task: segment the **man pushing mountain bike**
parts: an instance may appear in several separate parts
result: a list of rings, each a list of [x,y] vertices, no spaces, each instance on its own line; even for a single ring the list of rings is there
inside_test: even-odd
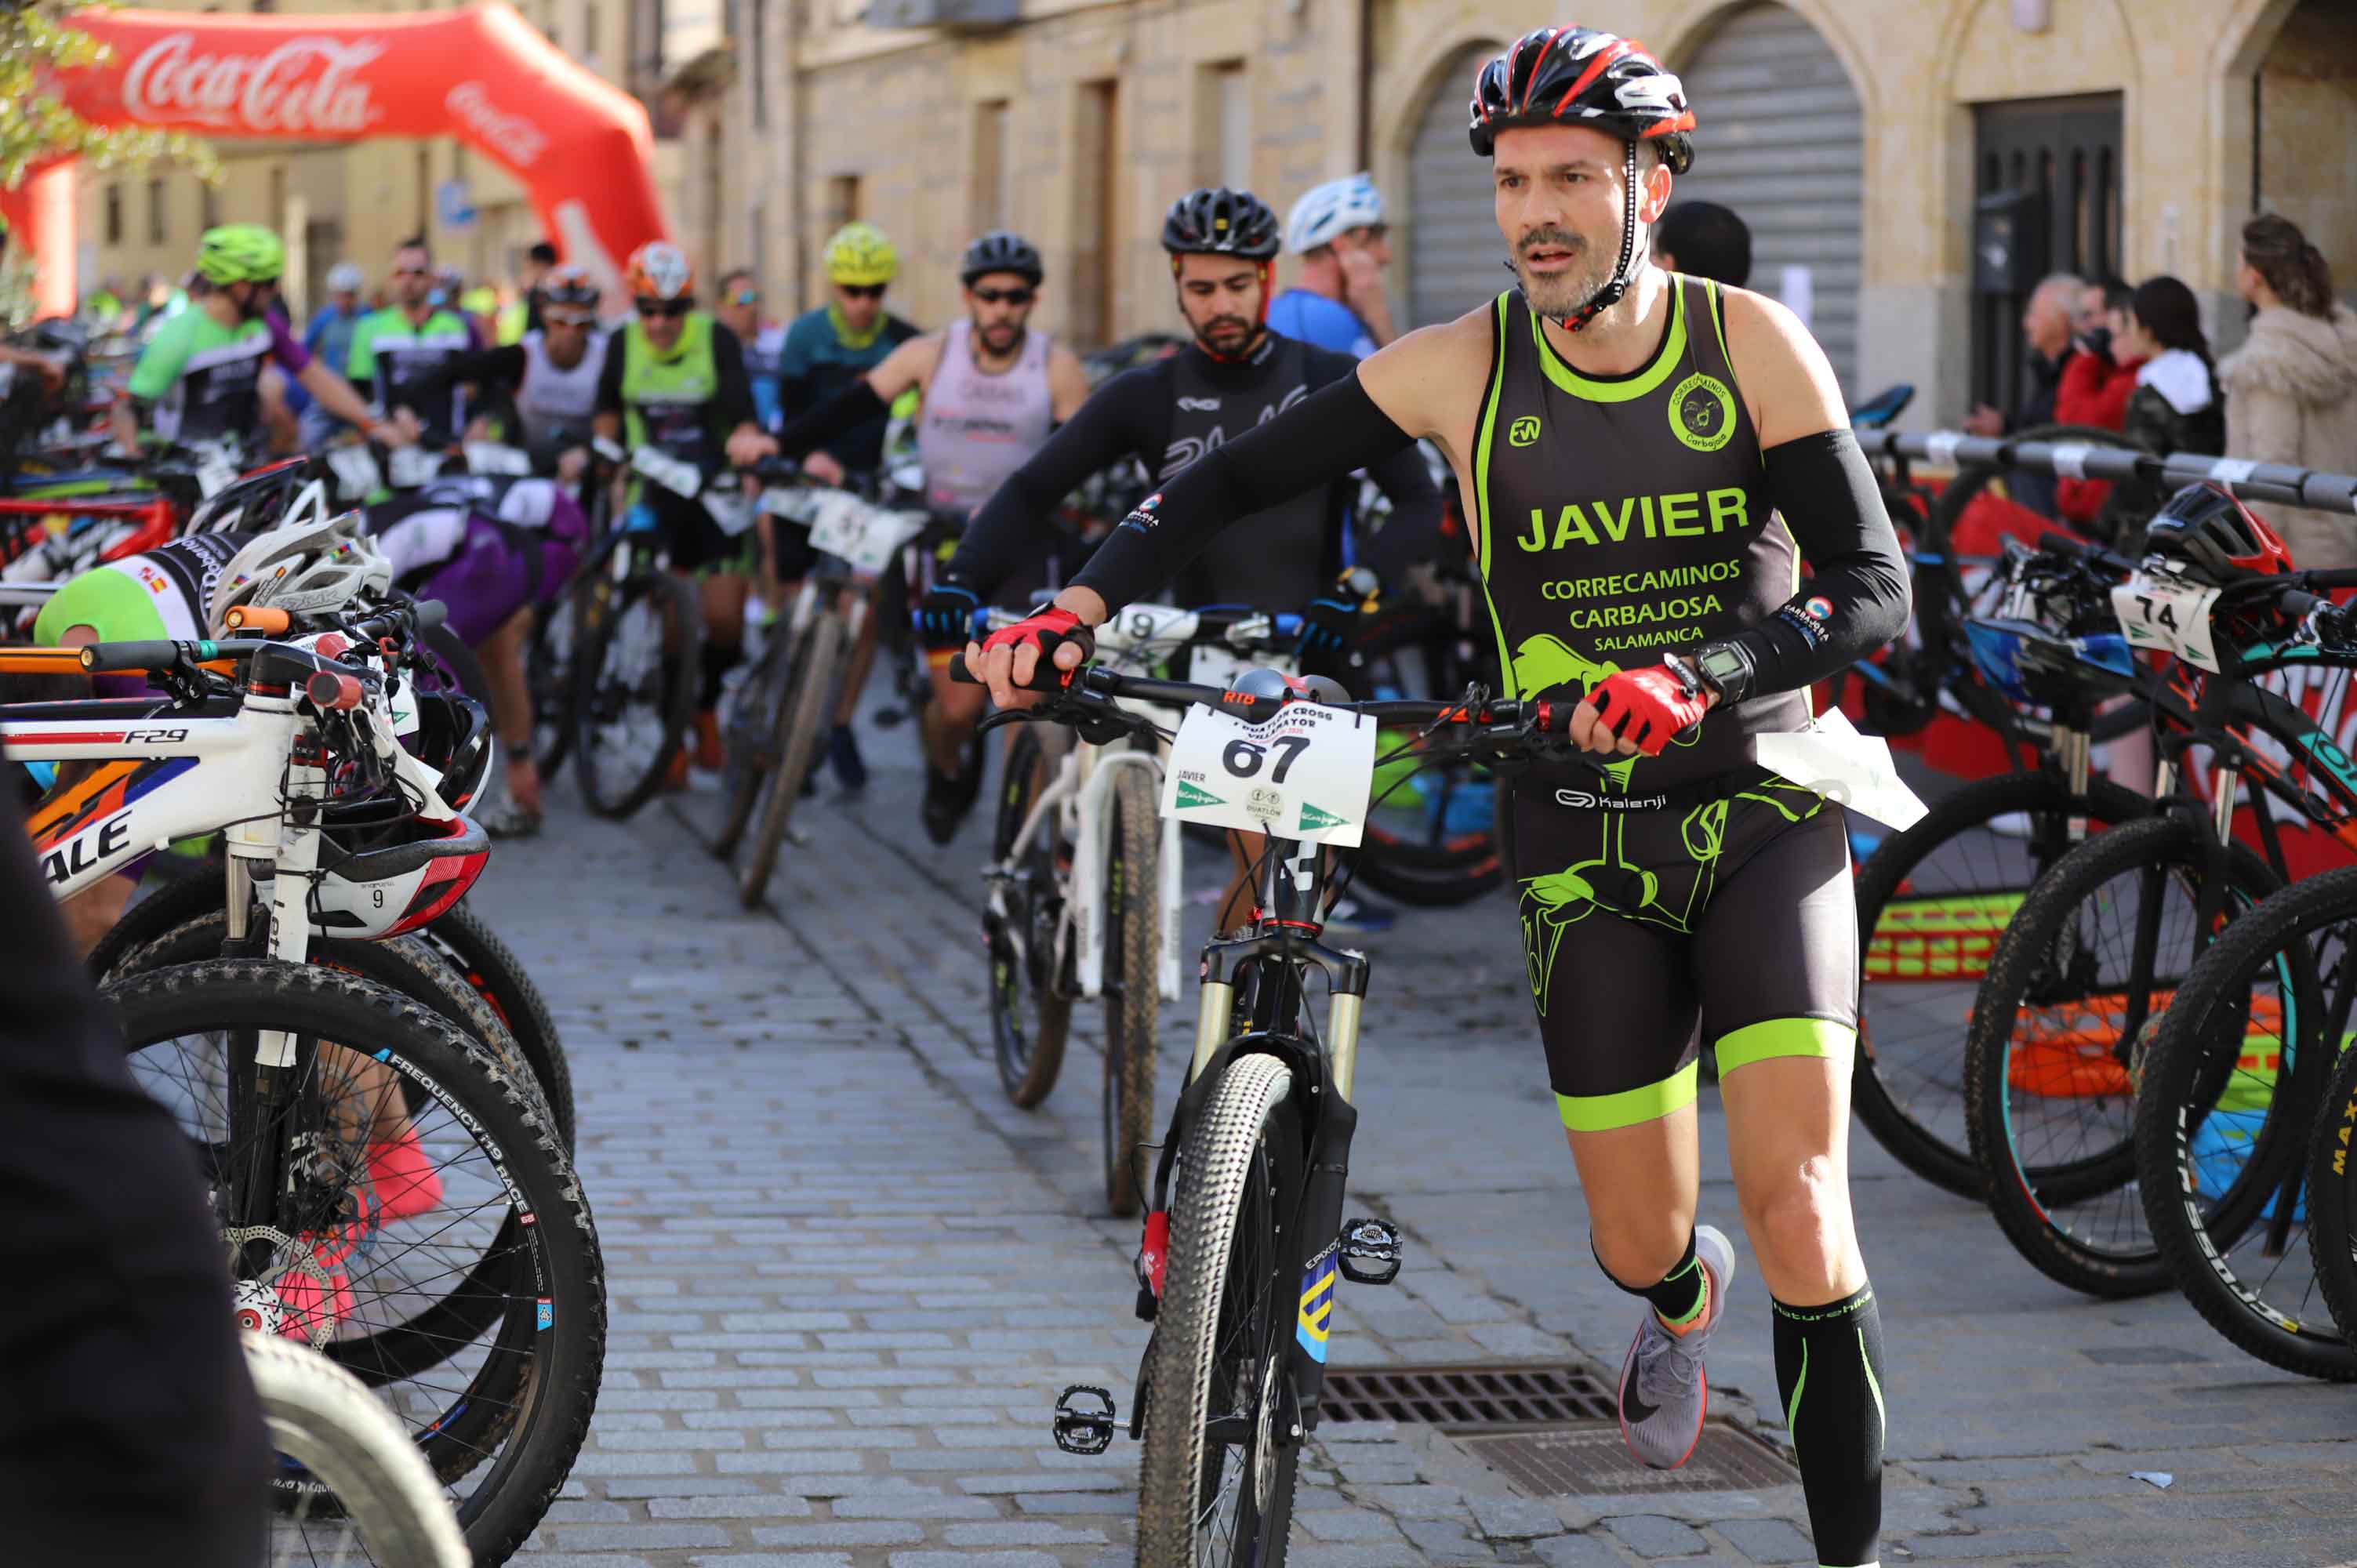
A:
[[[1519,286],[1453,322],[1415,332],[1361,362],[1354,373],[1197,460],[1136,509],[1055,603],[966,652],[1001,705],[1028,703],[1043,654],[1069,671],[1091,650],[1091,628],[1165,582],[1234,521],[1430,437],[1449,455],[1466,498],[1500,657],[1518,696],[1577,699],[1569,736],[1608,768],[1533,768],[1515,790],[1513,852],[1523,943],[1550,1074],[1587,1205],[1593,1253],[1610,1278],[1649,1303],[1620,1380],[1623,1435],[1646,1464],[1674,1468],[1692,1453],[1707,1404],[1703,1353],[1733,1285],[1735,1253],[1725,1235],[1697,1224],[1696,1055],[1704,1037],[1717,1050],[1737,1196],[1771,1296],[1777,1371],[1822,1563],[1846,1568],[1877,1561],[1884,1433],[1879,1321],[1851,1220],[1845,1158],[1859,960],[1841,813],[1757,763],[1751,738],[1807,725],[1806,687],[1890,639],[1910,607],[1905,565],[1824,354],[1792,313],[1760,295],[1662,271],[1650,263],[1650,232],[1692,158],[1695,119],[1679,81],[1634,42],[1581,27],[1531,32],[1480,70],[1471,107],[1470,142],[1492,165],[1495,212]]]

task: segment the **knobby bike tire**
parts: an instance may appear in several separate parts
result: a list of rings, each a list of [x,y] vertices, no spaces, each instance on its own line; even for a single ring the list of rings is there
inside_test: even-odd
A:
[[[1112,782],[1104,929],[1108,961],[1104,972],[1105,1054],[1102,1112],[1105,1185],[1109,1213],[1119,1218],[1135,1214],[1140,1207],[1142,1154],[1151,1137],[1158,1054],[1158,981],[1162,932],[1159,864],[1160,833],[1155,789],[1145,769],[1125,765]]]
[[[701,678],[702,618],[690,586],[666,571],[637,575],[618,584],[599,579],[585,602],[576,663],[574,697],[569,717],[576,774],[585,800],[594,813],[619,821],[636,812],[663,786],[673,760],[683,746]],[[660,703],[662,740],[651,762],[635,774],[619,775],[614,763],[601,763],[593,741],[597,715],[597,700],[608,648],[627,612],[642,603],[651,606],[667,627],[670,650],[660,656],[661,671],[651,695]]]
[[[2311,1145],[2308,1176],[2309,1211],[2309,1240],[2319,1290],[2346,1342],[2357,1343],[2357,1050],[2344,1050],[2327,1090]]]
[[[2122,1211],[2140,1219],[2142,1208],[2124,1190],[2136,1176],[2133,1137],[2125,1125],[2115,1143],[2060,1162],[2026,1169],[2010,1121],[2011,1088],[2020,1014],[2033,1004],[2029,994],[2088,897],[2121,875],[2150,870],[2194,895],[2203,853],[2203,832],[2181,814],[2131,821],[2089,841],[2063,858],[2033,886],[2001,938],[1975,1004],[1966,1048],[1966,1110],[1974,1155],[1987,1175],[1989,1208],[2015,1249],[2050,1278],[2089,1295],[2120,1298],[2152,1293],[2170,1283],[2167,1266],[2148,1233],[2096,1242],[2072,1231],[2050,1212],[2118,1194]],[[2228,852],[2228,916],[2255,906],[2280,885],[2263,861],[2237,843]],[[2126,1083],[2136,1081],[2132,1044]]]
[[[575,1143],[576,1113],[569,1064],[546,1003],[511,952],[463,900],[425,927],[422,934],[491,1007],[543,1092],[569,1154]],[[99,983],[115,976],[127,954],[196,919],[225,908],[226,886],[217,863],[205,875],[177,881],[135,902],[92,948],[85,961],[93,981]],[[464,1027],[465,1021],[457,1012],[445,1012]],[[266,906],[256,905],[257,917],[265,918]],[[315,937],[314,943],[335,940]]]
[[[569,1062],[548,1004],[512,950],[463,899],[416,933],[428,945],[437,950],[489,1004],[508,1030],[544,1095],[569,1156],[576,1144],[576,1105]]]
[[[527,692],[533,704],[534,761],[544,778],[554,778],[567,758],[574,737],[572,706],[575,694],[574,677],[589,583],[578,573],[544,614],[535,613],[533,633],[525,650]]]
[[[2269,1295],[2277,1280],[2261,1276],[2266,1259],[2240,1250],[2252,1227],[2270,1224],[2287,1182],[2308,1174],[2312,1133],[2328,1107],[2333,1052],[2317,1028],[2327,1017],[2310,942],[2320,928],[2357,919],[2357,868],[2342,868],[2287,887],[2232,923],[2187,977],[2147,1055],[2136,1110],[2136,1167],[2148,1225],[2170,1277],[2208,1323],[2236,1346],[2273,1366],[2321,1380],[2357,1380],[2357,1352],[2329,1309],[2295,1316]],[[2216,1193],[2217,1165],[2204,1182],[2196,1137],[2233,1082],[2248,1037],[2250,982],[2271,966],[2279,986],[2288,980],[2293,1016],[2277,1026],[2278,1069],[2262,1122],[2238,1170]],[[2287,1246],[2302,1293],[2312,1279],[2313,1240],[2308,1250]],[[2308,1224],[2317,1222],[2310,1194]]]
[[[741,905],[748,910],[760,908],[805,781],[816,758],[819,736],[830,727],[838,699],[839,669],[847,646],[847,624],[840,613],[829,607],[813,618],[795,658],[790,690],[778,713],[774,744],[775,759],[756,822],[746,846],[738,889]]]
[[[995,1060],[1005,1092],[1013,1103],[1027,1110],[1041,1103],[1055,1086],[1065,1053],[1073,1005],[1056,943],[1061,923],[1056,869],[1060,835],[1054,815],[1043,822],[1044,840],[1033,843],[1025,865],[1010,865],[1013,846],[1041,782],[1052,779],[1053,763],[1037,728],[1018,729],[1007,752],[996,820],[991,864],[1009,876],[999,887],[1020,930],[1010,935],[985,915],[985,951],[990,968],[991,1023]],[[1034,900],[1054,899],[1049,919],[1038,918]],[[1010,898],[1004,893],[1006,886],[1020,887]]]
[[[790,696],[797,661],[792,658],[791,627],[781,622],[771,630],[773,643],[735,693],[720,720],[724,756],[723,778],[726,803],[720,827],[711,845],[713,854],[725,861],[734,856],[761,800],[763,788],[774,768],[779,708]]]
[[[273,1536],[301,1535],[307,1517],[346,1522],[360,1538],[365,1560],[382,1568],[468,1568],[472,1559],[448,1501],[408,1434],[361,1381],[323,1356],[292,1341],[249,1332],[241,1336],[245,1362],[255,1389],[268,1436],[275,1451],[324,1490],[324,1498],[305,1481],[290,1484],[281,1465]],[[305,1540],[290,1543],[292,1560],[314,1556]],[[324,1506],[315,1515],[308,1505],[316,1500]]]
[[[443,1485],[456,1488],[457,1518],[477,1563],[502,1562],[524,1542],[554,1500],[587,1437],[603,1361],[607,1311],[597,1236],[581,1187],[527,1085],[500,1078],[497,1064],[449,1024],[413,1001],[348,973],[260,960],[215,960],[112,982],[103,993],[115,1008],[129,1053],[197,1031],[283,1029],[309,1039],[367,1043],[370,1054],[430,1093],[455,1126],[467,1130],[506,1195],[507,1213],[498,1234],[514,1245],[505,1273],[529,1282],[507,1316],[494,1356],[443,1418],[411,1434]],[[330,1341],[328,1357],[370,1382],[382,1385],[368,1341]],[[513,1291],[511,1280],[486,1281],[486,1287]]]
[[[420,639],[434,660],[443,668],[434,673],[437,680],[445,678],[455,681],[460,693],[489,708],[492,700],[488,677],[478,657],[447,624],[433,627],[420,634]]]
[[[1140,1568],[1193,1568],[1206,1558],[1203,1522],[1229,1483],[1230,1450],[1208,1442],[1207,1423],[1253,1406],[1250,1439],[1235,1457],[1238,1536],[1250,1528],[1251,1542],[1231,1541],[1221,1556],[1248,1568],[1283,1568],[1300,1444],[1277,1431],[1275,1389],[1296,1315],[1296,1277],[1280,1245],[1275,1216],[1290,1213],[1297,1195],[1274,1193],[1276,1144],[1291,1134],[1291,1071],[1275,1057],[1254,1054],[1236,1058],[1211,1096],[1180,1155],[1167,1275],[1149,1354],[1136,1556]],[[1221,1373],[1222,1332],[1232,1327],[1256,1339],[1243,1359],[1261,1369],[1262,1389],[1240,1392]]]
[[[1852,1086],[1852,1106],[1879,1144],[1910,1170],[1950,1193],[1980,1201],[1986,1197],[1986,1177],[1974,1157],[1963,1121],[1964,1040],[1956,1036],[1952,1054],[1926,1087],[1953,1090],[1925,1101],[1925,1090],[1900,1084],[1900,1065],[1878,1058],[1867,1002],[1874,993],[1862,986],[1860,1021]],[[1870,957],[1885,912],[1907,893],[1910,878],[1958,837],[2009,814],[2061,815],[2072,804],[2067,783],[2059,774],[2044,770],[1981,779],[1940,800],[1920,822],[1882,841],[1859,869],[1854,887],[1861,952]],[[2092,779],[2084,808],[2091,816],[2090,832],[2150,814],[2151,800],[2103,779]],[[1894,933],[1885,945],[1895,949],[1899,940]],[[1945,1133],[1934,1122],[1953,1124]]]

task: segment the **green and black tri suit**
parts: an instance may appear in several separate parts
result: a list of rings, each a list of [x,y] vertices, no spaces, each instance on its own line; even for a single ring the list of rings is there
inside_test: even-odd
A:
[[[1803,728],[1810,717],[1805,692],[1787,690],[1713,710],[1693,736],[1653,757],[1533,769],[1515,785],[1513,870],[1530,978],[1562,1119],[1573,1130],[1611,1129],[1668,1114],[1694,1099],[1700,1039],[1715,1043],[1723,1072],[1766,1057],[1849,1051],[1857,1021],[1857,942],[1843,821],[1814,794],[1769,775],[1751,758],[1751,736]],[[1676,274],[1667,330],[1651,360],[1625,377],[1588,376],[1561,358],[1516,290],[1495,301],[1496,351],[1471,457],[1478,511],[1476,544],[1502,666],[1514,695],[1575,701],[1609,675],[1734,635],[1777,613],[1799,584],[1800,552],[1768,493],[1759,441],[1729,361],[1717,285]]]

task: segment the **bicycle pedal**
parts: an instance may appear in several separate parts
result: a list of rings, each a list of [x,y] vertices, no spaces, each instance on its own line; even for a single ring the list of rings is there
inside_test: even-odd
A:
[[[1055,1408],[1052,1429],[1055,1444],[1064,1452],[1084,1455],[1100,1455],[1107,1450],[1116,1431],[1115,1404],[1107,1389],[1076,1384],[1064,1389]]]
[[[1363,1217],[1347,1223],[1341,1234],[1339,1262],[1342,1275],[1355,1283],[1378,1285],[1390,1283],[1398,1277],[1404,1260],[1404,1246],[1397,1229],[1388,1221]]]

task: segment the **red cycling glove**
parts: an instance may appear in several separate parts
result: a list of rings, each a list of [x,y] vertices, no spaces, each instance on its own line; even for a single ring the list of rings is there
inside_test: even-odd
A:
[[[1093,635],[1072,612],[1053,607],[1040,608],[1024,619],[988,633],[981,645],[985,654],[1000,647],[1017,648],[1028,646],[1037,649],[1040,660],[1034,683],[1043,675],[1065,684],[1070,673],[1055,671],[1051,661],[1055,650],[1068,642],[1078,644],[1084,662],[1093,652]]]
[[[1613,674],[1592,689],[1586,699],[1608,734],[1633,742],[1643,756],[1658,756],[1676,734],[1699,722],[1708,710],[1708,693],[1682,680],[1678,673],[1665,666],[1658,665]]]

